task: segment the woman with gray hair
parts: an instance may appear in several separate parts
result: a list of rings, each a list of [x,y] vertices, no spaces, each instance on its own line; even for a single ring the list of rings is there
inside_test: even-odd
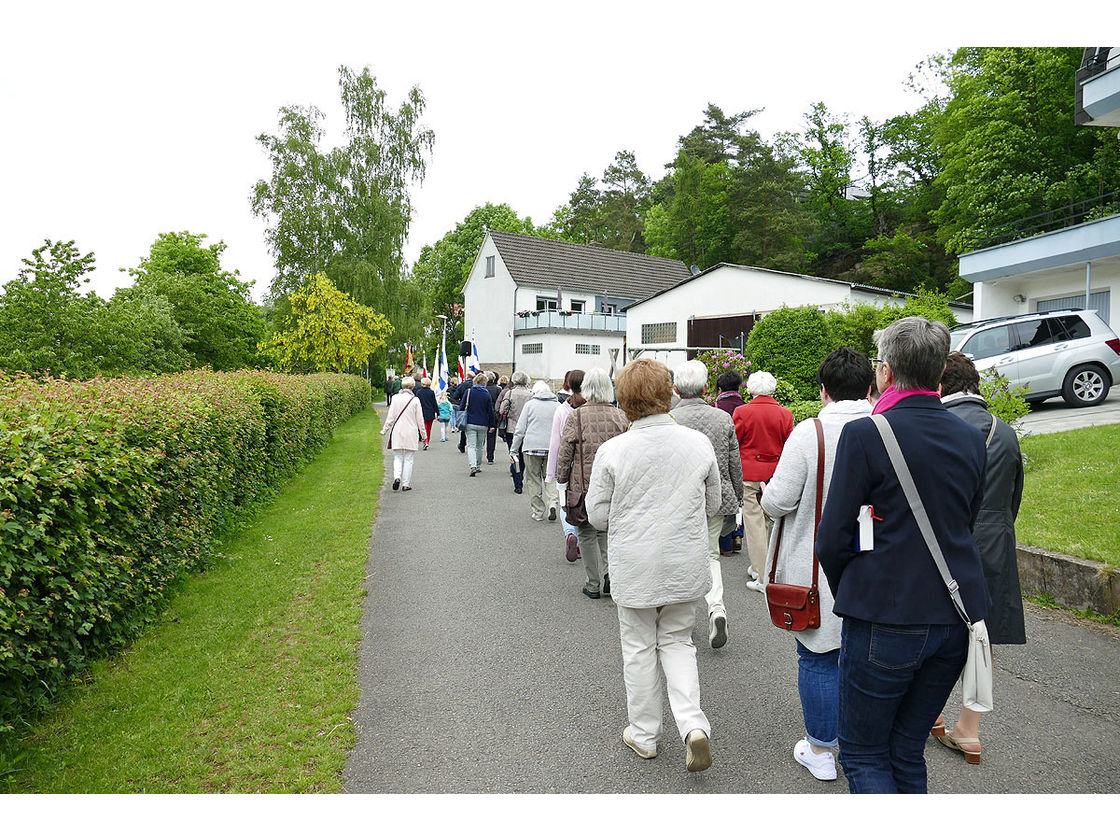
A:
[[[503,434],[503,438],[507,445],[507,450],[516,455],[516,461],[511,461],[510,470],[514,485],[514,493],[521,494],[523,490],[524,459],[520,452],[513,453],[512,444],[517,424],[524,406],[531,398],[532,394],[528,386],[530,379],[524,371],[516,371],[511,376],[508,390],[500,396],[497,408],[500,423],[505,420],[506,430]]]
[[[674,386],[681,399],[670,415],[681,425],[697,430],[706,436],[712,444],[720,471],[721,487],[721,503],[716,512],[708,517],[708,556],[713,585],[705,597],[709,621],[709,643],[714,648],[720,648],[727,643],[727,622],[720,561],[719,540],[726,516],[735,514],[743,500],[743,473],[735,427],[728,413],[705,402],[702,398],[708,382],[708,370],[702,362],[691,360],[674,368]]]
[[[401,390],[391,398],[390,406],[381,433],[388,436],[386,447],[394,452],[394,476],[392,490],[411,491],[411,482],[415,455],[420,441],[428,444],[428,438],[425,432],[423,412],[420,401],[414,394],[415,380],[410,376],[405,376],[401,382]]]
[[[595,454],[603,443],[628,429],[629,423],[624,412],[612,406],[614,389],[607,372],[601,368],[593,368],[583,377],[579,394],[583,395],[581,404],[571,412],[563,427],[556,455],[557,461],[556,474],[561,500],[565,511],[587,491],[593,472]],[[603,593],[610,595],[606,531],[597,529],[589,521],[577,524],[577,539],[588,579],[581,592],[589,598],[598,600]]]
[[[515,461],[515,453],[524,455],[525,479],[529,485],[531,518],[542,522],[546,511],[555,506],[555,485],[546,484],[545,476],[553,414],[560,406],[547,381],[539,380],[533,386],[532,397],[525,405],[520,414],[511,446],[511,463]]]
[[[738,441],[744,482],[743,495],[743,517],[744,537],[751,565],[748,588],[765,594],[765,586],[762,581],[765,574],[768,534],[768,520],[759,504],[759,496],[766,482],[772,477],[785,443],[793,429],[792,412],[782,406],[771,396],[776,388],[776,378],[768,372],[758,371],[748,377],[747,387],[752,397],[751,401],[735,409],[732,417]]]
[[[965,664],[970,634],[953,601],[885,445],[895,440],[922,507],[970,623],[987,618],[989,598],[973,527],[982,503],[986,439],[976,427],[952,414],[940,401],[938,390],[949,350],[949,332],[943,324],[909,316],[886,327],[880,337],[876,376],[882,395],[873,410],[889,427],[881,431],[874,417],[852,420],[841,431],[816,543],[820,565],[835,596],[834,612],[843,618],[839,663],[839,756],[852,793],[926,793],[925,743]],[[872,508],[872,534],[857,526],[862,507]]]

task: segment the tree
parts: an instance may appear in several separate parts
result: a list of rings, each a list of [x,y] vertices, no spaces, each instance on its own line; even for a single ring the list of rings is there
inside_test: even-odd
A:
[[[223,270],[220,257],[227,247],[223,241],[205,246],[206,235],[183,232],[160,234],[151,247],[149,255],[128,273],[136,280],[134,288],[120,290],[114,297],[151,309],[153,297],[165,299],[170,305],[171,313],[184,332],[183,345],[191,360],[191,366],[210,366],[216,370],[229,370],[251,367],[257,362],[256,347],[265,334],[266,324],[259,309],[251,300],[249,283],[241,280],[238,273]]]
[[[387,318],[369,308],[356,303],[350,296],[340,291],[326,276],[318,274],[303,288],[289,294],[290,312],[284,317],[280,329],[259,346],[260,353],[284,370],[293,372],[342,371],[365,363],[375,352],[384,347],[393,329]]]
[[[783,307],[768,314],[755,324],[748,336],[746,348],[753,370],[764,370],[795,385],[802,399],[814,399],[820,391],[815,378],[819,366],[832,348],[829,328],[824,315],[815,306],[802,306],[797,308]]]
[[[605,189],[602,194],[601,205],[601,214],[604,231],[603,244],[615,250],[644,252],[644,243],[641,236],[644,215],[649,206],[651,184],[649,178],[638,168],[633,151],[624,150],[617,152],[614,160],[604,171],[602,178]]]
[[[252,194],[252,211],[267,222],[267,239],[277,267],[271,293],[277,298],[304,285],[308,277],[321,272],[360,303],[384,312],[396,312],[409,291],[405,287],[402,250],[412,216],[410,186],[423,180],[435,133],[419,124],[426,103],[420,90],[413,86],[403,103],[393,112],[367,66],[359,75],[346,66],[338,68],[340,95],[345,115],[345,143],[337,148],[321,149],[323,115],[317,108],[282,107],[278,135],[261,134],[257,139],[268,153],[273,167],[270,179],[257,181]]]

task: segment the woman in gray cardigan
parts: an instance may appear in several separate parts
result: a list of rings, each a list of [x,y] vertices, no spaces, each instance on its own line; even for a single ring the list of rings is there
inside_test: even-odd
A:
[[[794,745],[794,758],[820,780],[837,779],[834,749],[838,746],[839,658],[842,620],[833,613],[833,595],[822,569],[817,576],[820,593],[820,627],[794,633],[798,655],[798,685],[807,735]],[[760,504],[765,513],[775,519],[784,518],[775,582],[809,586],[812,580],[816,500],[817,440],[814,419],[799,422],[786,442],[773,477],[767,485]],[[824,430],[824,468],[822,508],[828,491],[836,449],[842,429],[848,422],[872,414],[868,397],[873,377],[870,361],[863,354],[845,347],[832,352],[817,370],[823,405],[818,418]],[[765,580],[769,580],[779,528],[775,525],[771,532]]]

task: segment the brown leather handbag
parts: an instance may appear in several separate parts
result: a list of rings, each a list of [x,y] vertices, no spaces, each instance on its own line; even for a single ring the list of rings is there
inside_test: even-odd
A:
[[[824,448],[823,427],[819,419],[814,418],[817,441],[817,467],[815,513],[813,536],[813,570],[811,587],[801,586],[785,583],[776,583],[775,578],[785,517],[780,520],[775,541],[774,558],[766,588],[766,595],[771,619],[775,626],[790,631],[798,631],[820,627],[819,564],[815,549],[815,545],[822,509],[824,466]]]

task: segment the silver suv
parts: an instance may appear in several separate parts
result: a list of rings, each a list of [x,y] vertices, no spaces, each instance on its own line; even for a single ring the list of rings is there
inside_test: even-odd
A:
[[[994,369],[1009,379],[1013,387],[1027,387],[1027,401],[1036,406],[1048,398],[1060,396],[1071,406],[1093,406],[1103,401],[1120,374],[1120,339],[1092,310],[1063,310],[986,320],[963,325],[951,331],[951,349],[958,350],[972,358],[978,370]]]

